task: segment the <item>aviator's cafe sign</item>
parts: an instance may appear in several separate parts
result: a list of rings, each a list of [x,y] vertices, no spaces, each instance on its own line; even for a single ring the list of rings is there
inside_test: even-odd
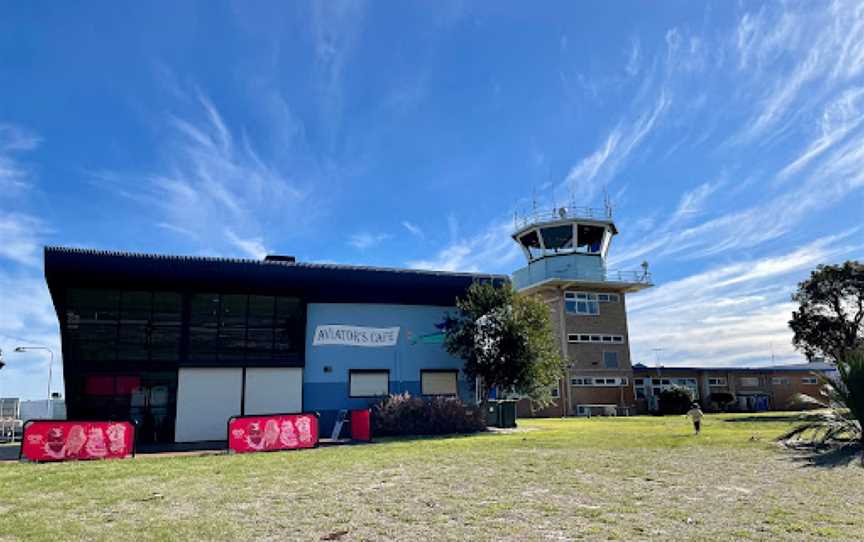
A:
[[[313,340],[313,346],[337,345],[344,346],[375,347],[381,347],[396,346],[398,339],[400,327],[379,328],[342,325],[320,325],[315,328]]]

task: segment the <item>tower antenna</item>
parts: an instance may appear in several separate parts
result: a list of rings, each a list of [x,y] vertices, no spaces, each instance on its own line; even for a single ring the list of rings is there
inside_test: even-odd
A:
[[[607,218],[612,218],[612,204],[608,192],[608,187],[605,185],[603,190],[604,196],[604,210]]]

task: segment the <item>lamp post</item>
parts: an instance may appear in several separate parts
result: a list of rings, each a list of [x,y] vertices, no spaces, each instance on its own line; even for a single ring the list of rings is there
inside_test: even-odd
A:
[[[51,396],[51,392],[53,369],[53,361],[54,357],[53,350],[47,347],[41,346],[19,346],[14,349],[14,352],[21,353],[29,351],[38,350],[46,350],[49,354],[49,361],[48,384],[48,398],[50,402]]]

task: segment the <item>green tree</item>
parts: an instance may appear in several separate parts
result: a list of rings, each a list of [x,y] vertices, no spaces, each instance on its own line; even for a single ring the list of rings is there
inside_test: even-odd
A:
[[[864,264],[854,261],[848,261],[842,265],[821,265],[812,273],[810,278],[800,283],[797,291],[793,296],[793,300],[799,303],[799,309],[793,313],[792,319],[789,323],[794,333],[793,344],[804,352],[811,359],[818,354],[838,362],[844,359],[848,353],[864,345]]]
[[[473,385],[478,376],[482,383],[480,394],[482,402],[487,401],[489,389],[511,390],[542,405],[548,404],[552,399],[550,390],[558,385],[559,380],[564,374],[564,363],[559,353],[552,329],[549,307],[538,297],[516,294],[509,285],[496,286],[488,282],[475,282],[468,290],[466,296],[457,300],[458,314],[447,318],[445,347],[449,353],[464,360],[464,370]]]

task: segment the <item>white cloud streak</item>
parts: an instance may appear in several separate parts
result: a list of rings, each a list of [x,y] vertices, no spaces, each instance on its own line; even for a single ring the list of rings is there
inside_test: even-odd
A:
[[[266,253],[268,233],[276,231],[281,237],[304,223],[313,213],[304,205],[309,193],[297,180],[281,171],[274,163],[265,161],[245,133],[235,134],[209,98],[198,90],[193,97],[198,109],[188,116],[171,115],[167,122],[171,135],[164,148],[165,164],[161,170],[151,174],[135,175],[106,171],[92,173],[93,183],[138,203],[143,207],[157,210],[154,223],[160,229],[182,235],[185,241],[193,241],[199,250],[211,253],[225,253],[257,258]],[[143,175],[145,183],[139,181]]]
[[[366,232],[360,232],[352,235],[347,243],[356,249],[363,251],[374,247],[389,239],[391,235],[382,233],[374,234]]]

